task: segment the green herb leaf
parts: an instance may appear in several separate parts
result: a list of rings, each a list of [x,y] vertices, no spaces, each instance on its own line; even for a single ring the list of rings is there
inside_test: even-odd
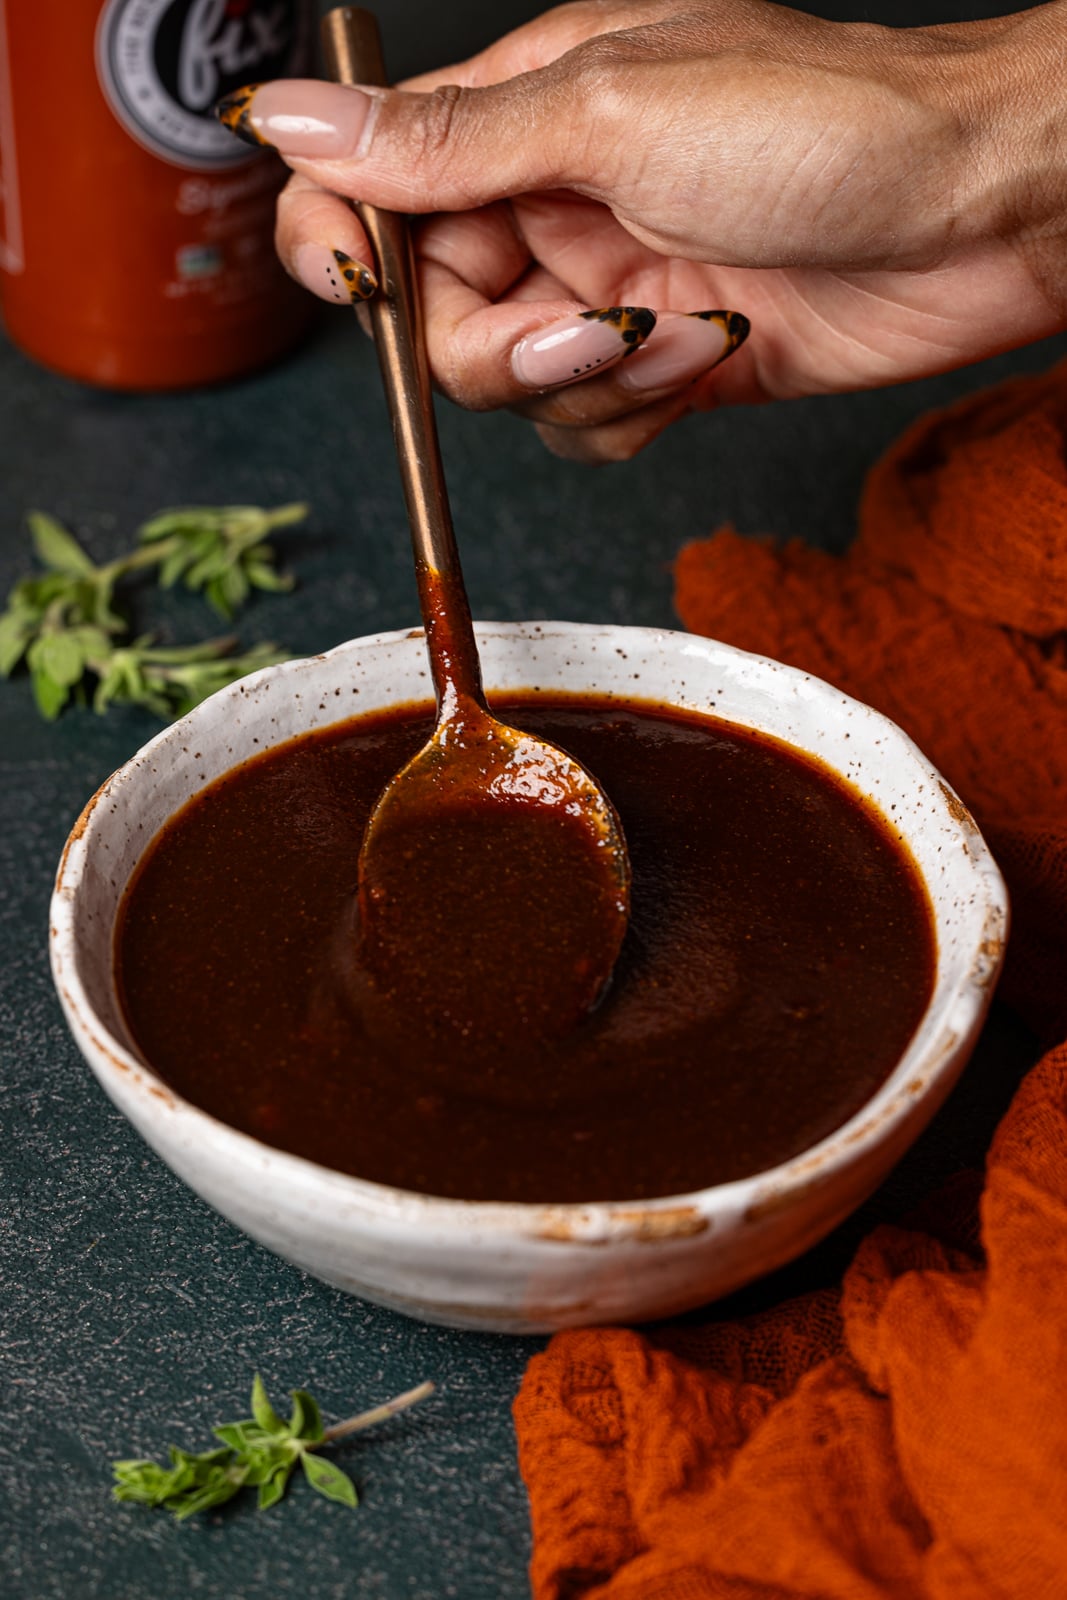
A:
[[[286,1477],[295,1465],[302,1448],[298,1442],[290,1438],[259,1447],[249,1457],[249,1470],[246,1480],[249,1487],[258,1486],[274,1477],[284,1468]]]
[[[58,572],[73,575],[87,574],[94,570],[92,561],[76,541],[57,520],[45,513],[33,511],[26,516],[35,551],[44,565]]]
[[[194,1454],[186,1452],[177,1447],[170,1446],[168,1453],[174,1468],[192,1474],[189,1481],[194,1481],[197,1476],[218,1465],[224,1465],[229,1463],[232,1453],[228,1448],[216,1449]]]
[[[185,574],[185,586],[193,590],[203,587],[208,581],[221,575],[226,568],[229,559],[227,551],[209,546],[205,553],[197,560],[191,564]]]
[[[272,1408],[260,1375],[256,1373],[253,1380],[251,1399],[251,1408],[256,1422],[266,1433],[276,1435],[285,1435],[290,1431],[284,1422]]]
[[[218,1425],[212,1431],[218,1439],[232,1450],[243,1453],[254,1452],[270,1446],[274,1443],[274,1436],[263,1429],[253,1419],[249,1421]]]
[[[112,651],[112,641],[104,628],[91,624],[69,629],[68,636],[78,647],[84,663],[88,664],[109,659]]]
[[[258,1492],[258,1508],[262,1510],[268,1509],[283,1497],[295,1462],[295,1456],[291,1461],[278,1465],[273,1471],[271,1475],[260,1482]]]
[[[297,1439],[302,1438],[304,1423],[304,1414],[302,1393],[296,1390],[292,1396],[293,1404],[287,1430],[291,1436]]]
[[[126,621],[112,606],[114,577],[105,570],[101,569],[88,596],[84,611],[87,620],[103,629],[109,634],[118,636],[126,632]]]
[[[113,1468],[116,1483],[113,1493],[115,1499],[153,1506],[161,1504],[172,1490],[175,1474],[151,1461],[131,1461],[114,1461]]]
[[[167,1506],[179,1520],[184,1520],[193,1515],[225,1503],[236,1495],[244,1485],[248,1471],[238,1463],[227,1466],[212,1467],[205,1475],[203,1481],[177,1497],[171,1496]]]
[[[305,1476],[315,1491],[326,1498],[354,1509],[358,1504],[358,1496],[354,1485],[349,1477],[331,1462],[317,1456],[306,1453],[301,1456],[301,1463]]]
[[[159,570],[158,582],[163,589],[172,588],[189,564],[189,556],[186,549],[180,546],[170,552],[163,562]]]
[[[30,646],[27,655],[28,664],[35,675],[39,672],[53,679],[58,686],[68,688],[78,681],[82,674],[85,664],[85,655],[75,634],[69,632],[40,634]]]
[[[35,628],[33,620],[25,614],[10,609],[6,614],[0,616],[0,676],[7,677],[22,658],[29,644],[35,636]]]
[[[318,1442],[323,1438],[324,1428],[318,1404],[306,1390],[297,1390],[292,1393],[293,1408],[289,1424],[289,1431],[298,1438],[311,1442]]]
[[[41,715],[47,720],[55,720],[67,702],[69,695],[69,689],[50,676],[46,671],[38,669],[32,671],[31,678],[34,698]]]
[[[244,567],[245,575],[253,588],[269,592],[288,592],[294,587],[294,580],[291,575],[278,573],[272,566],[263,561],[250,559]]]
[[[183,538],[194,537],[202,532],[214,533],[221,525],[226,513],[226,508],[188,507],[172,509],[160,512],[143,524],[138,531],[140,542],[149,543],[177,535]]]

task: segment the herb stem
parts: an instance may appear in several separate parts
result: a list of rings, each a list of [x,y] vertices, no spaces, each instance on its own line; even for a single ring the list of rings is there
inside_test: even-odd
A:
[[[115,581],[137,570],[162,564],[169,555],[181,547],[182,542],[179,536],[174,536],[169,539],[141,546],[129,553],[114,559],[97,569],[98,576],[106,581]]]
[[[432,1381],[427,1381],[381,1405],[335,1425],[325,1430],[321,1443],[332,1442],[370,1427],[406,1409],[432,1394],[435,1386]]]

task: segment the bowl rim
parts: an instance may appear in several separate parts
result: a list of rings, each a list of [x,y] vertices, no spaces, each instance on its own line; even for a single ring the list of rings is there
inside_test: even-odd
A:
[[[684,1238],[722,1216],[777,1210],[795,1194],[820,1187],[892,1134],[941,1078],[981,1026],[1003,958],[1010,914],[1006,883],[965,804],[909,736],[887,716],[814,674],[724,642],[680,630],[549,620],[475,623],[480,642],[616,639],[642,645],[684,646],[686,655],[718,652],[741,667],[779,672],[877,721],[943,793],[947,812],[958,828],[984,904],[982,937],[965,981],[950,997],[923,1070],[901,1083],[903,1067],[930,1010],[928,1005],[905,1052],[877,1090],[845,1123],[786,1161],[741,1178],[682,1193],[650,1198],[559,1202],[463,1200],[412,1191],[343,1173],[270,1145],[227,1124],[183,1098],[108,1029],[88,997],[79,969],[75,918],[100,807],[118,788],[137,781],[139,769],[236,688],[231,684],[161,730],[106,779],[84,807],[63,847],[50,904],[49,945],[53,980],[71,1032],[105,1090],[152,1145],[144,1124],[155,1125],[164,1111],[179,1119],[175,1132],[195,1133],[197,1147],[262,1183],[267,1172],[283,1184],[288,1200],[375,1218],[381,1223],[446,1232],[598,1243],[610,1238]],[[354,652],[372,652],[424,637],[421,627],[362,635],[319,653],[269,666],[241,680],[243,692],[311,670],[320,662]],[[793,744],[855,790],[860,787],[816,750]],[[743,727],[737,718],[711,710],[702,714]],[[614,697],[654,703],[654,698],[619,693]],[[916,860],[932,906],[934,896]],[[905,826],[896,822],[910,851]],[[863,796],[884,817],[874,798]]]

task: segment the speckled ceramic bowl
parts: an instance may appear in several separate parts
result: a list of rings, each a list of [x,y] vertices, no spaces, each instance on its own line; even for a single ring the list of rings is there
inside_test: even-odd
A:
[[[51,910],[51,953],[55,982],[74,1037],[105,1090],[173,1170],[225,1216],[279,1254],[337,1286],[431,1322],[515,1332],[537,1332],[597,1321],[628,1322],[676,1313],[734,1289],[812,1246],[870,1193],[943,1102],[973,1046],[1002,960],[1008,904],[1001,876],[963,803],[900,730],[869,708],[801,672],[700,637],[650,630],[545,623],[478,627],[487,687],[609,693],[704,711],[775,735],[828,763],[895,820],[923,875],[936,915],[937,965],[934,995],[905,1054],[878,1093],[843,1127],[791,1161],[742,1181],[652,1201],[553,1205],[458,1202],[419,1195],[338,1174],[234,1131],[176,1096],[139,1057],[117,1006],[112,974],[112,935],[123,889],[150,838],[194,792],[245,759],[299,733],[388,705],[428,699],[429,683],[421,633],[396,633],[356,640],[320,657],[268,669],[218,694],[154,739],[102,787],[77,821],[60,863]]]

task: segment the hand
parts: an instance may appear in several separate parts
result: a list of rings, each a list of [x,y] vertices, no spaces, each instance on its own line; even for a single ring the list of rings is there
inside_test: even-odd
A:
[[[1067,326],[1063,250],[1066,227],[1062,44],[1067,25],[1064,0],[994,22],[906,31],[828,23],[757,0],[588,0],[552,11],[464,64],[389,92],[285,81],[234,97],[223,120],[280,151],[296,174],[279,205],[279,249],[290,270],[326,298],[349,298],[334,252],[366,263],[367,239],[340,195],[427,216],[416,234],[431,364],[440,387],[464,406],[518,408],[557,452],[598,460],[630,456],[685,409],[884,385],[961,365]],[[606,306],[655,307],[661,318],[650,338],[623,346],[616,323],[574,323],[576,311]],[[710,369],[736,346],[747,317],[754,335],[725,368]],[[677,314],[719,310],[743,315],[706,321]]]

